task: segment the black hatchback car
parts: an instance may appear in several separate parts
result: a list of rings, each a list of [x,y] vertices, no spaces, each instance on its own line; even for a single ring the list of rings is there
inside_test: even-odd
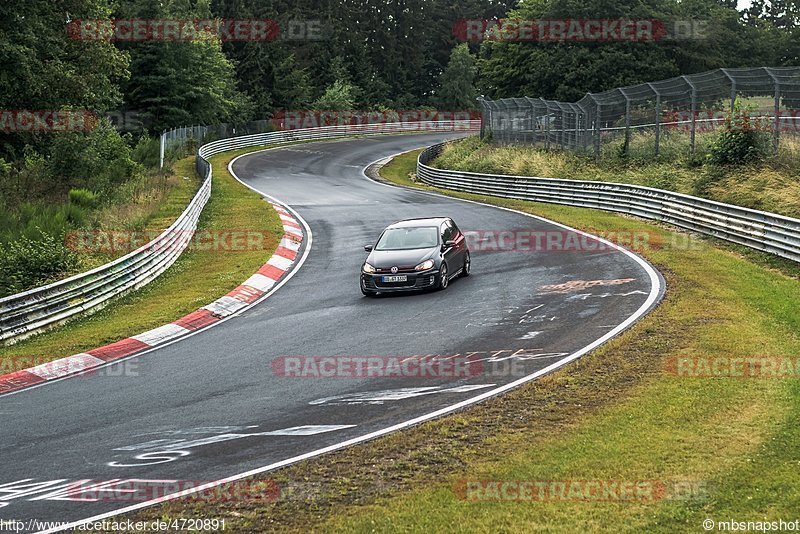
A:
[[[447,288],[449,281],[459,275],[466,276],[470,275],[470,266],[471,260],[465,237],[451,218],[446,217],[409,219],[394,223],[385,229],[374,246],[368,245],[364,247],[369,254],[361,268],[361,290],[364,295],[373,296],[378,293],[420,290],[433,288],[442,290]]]

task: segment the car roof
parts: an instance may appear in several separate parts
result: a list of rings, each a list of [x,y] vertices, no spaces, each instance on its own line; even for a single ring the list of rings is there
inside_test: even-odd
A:
[[[388,226],[387,228],[422,227],[429,226],[439,226],[443,222],[451,219],[448,217],[429,217],[425,218],[416,218],[408,219],[396,222]]]

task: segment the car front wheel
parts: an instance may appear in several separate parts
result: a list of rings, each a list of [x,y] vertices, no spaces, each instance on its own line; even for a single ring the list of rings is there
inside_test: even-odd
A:
[[[446,262],[442,264],[440,268],[438,290],[445,290],[447,287],[449,282],[448,278],[449,274]]]
[[[469,251],[467,251],[465,255],[464,266],[463,265],[462,276],[466,277],[470,275],[471,263],[471,257]]]

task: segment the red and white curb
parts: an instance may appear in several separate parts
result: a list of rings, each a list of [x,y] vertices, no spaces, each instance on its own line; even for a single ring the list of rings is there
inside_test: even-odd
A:
[[[284,234],[276,250],[270,258],[258,271],[236,288],[213,302],[173,322],[134,336],[91,350],[0,376],[0,395],[12,392],[86,371],[164,344],[213,324],[233,315],[252,305],[267,294],[290,269],[295,262],[304,237],[302,226],[282,205],[270,201],[271,206],[277,211],[282,222]]]

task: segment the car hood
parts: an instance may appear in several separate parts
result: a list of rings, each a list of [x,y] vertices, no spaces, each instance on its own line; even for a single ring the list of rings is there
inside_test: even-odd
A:
[[[435,254],[439,247],[432,247],[433,248],[405,250],[395,250],[383,251],[373,250],[367,258],[367,262],[377,269],[388,269],[396,265],[400,269],[404,269],[413,268],[420,263],[430,258]]]

